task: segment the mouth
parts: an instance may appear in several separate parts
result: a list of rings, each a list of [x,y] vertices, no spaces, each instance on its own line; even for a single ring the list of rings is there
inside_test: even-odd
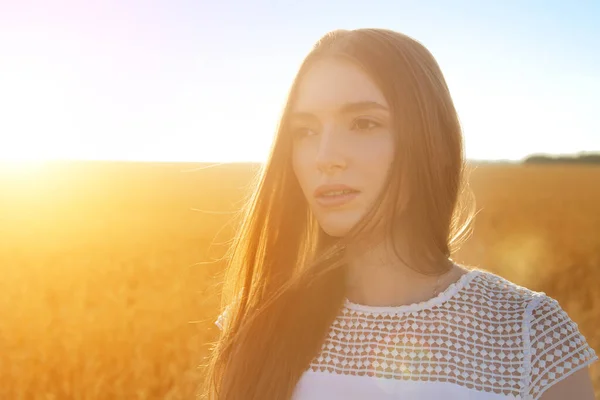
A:
[[[331,207],[343,205],[351,201],[359,195],[360,191],[344,185],[330,185],[326,186],[320,186],[315,192],[315,197],[318,204],[325,207]]]

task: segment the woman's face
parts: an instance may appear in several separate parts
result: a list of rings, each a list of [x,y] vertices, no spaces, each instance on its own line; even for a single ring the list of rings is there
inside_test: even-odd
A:
[[[292,159],[294,171],[310,208],[324,231],[331,236],[343,237],[370,209],[382,190],[394,156],[394,144],[389,107],[382,93],[368,75],[349,61],[328,59],[315,62],[300,80],[291,110],[289,129],[294,136]]]

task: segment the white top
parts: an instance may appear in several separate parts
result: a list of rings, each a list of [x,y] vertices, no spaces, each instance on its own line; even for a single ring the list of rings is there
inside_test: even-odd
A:
[[[595,362],[598,357],[558,302],[542,292],[531,291],[490,272],[474,269],[467,273],[437,296],[424,302],[394,307],[379,307],[354,304],[347,299],[331,327],[321,350],[298,383],[292,400],[383,399],[457,400],[539,399],[543,392],[572,373]],[[221,329],[225,318],[222,314],[216,322]]]

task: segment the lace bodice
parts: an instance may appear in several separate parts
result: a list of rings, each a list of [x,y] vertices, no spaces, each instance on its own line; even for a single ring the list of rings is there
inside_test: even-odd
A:
[[[598,359],[594,351],[587,343],[578,328],[556,301],[542,292],[535,292],[515,284],[497,275],[481,270],[471,270],[437,296],[425,302],[397,307],[377,307],[355,304],[346,299],[340,313],[331,326],[321,350],[299,382],[294,399],[337,398],[397,398],[409,394],[420,399],[438,398],[505,399],[537,399],[552,385]],[[218,321],[219,326],[223,321],[223,314]]]

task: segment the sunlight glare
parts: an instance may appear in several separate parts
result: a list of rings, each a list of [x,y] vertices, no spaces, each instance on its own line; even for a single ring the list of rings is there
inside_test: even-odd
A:
[[[46,160],[36,159],[27,159],[25,158],[21,159],[16,158],[12,159],[4,159],[0,160],[0,174],[4,175],[8,175],[10,177],[21,177],[39,173],[43,169],[47,162]]]

